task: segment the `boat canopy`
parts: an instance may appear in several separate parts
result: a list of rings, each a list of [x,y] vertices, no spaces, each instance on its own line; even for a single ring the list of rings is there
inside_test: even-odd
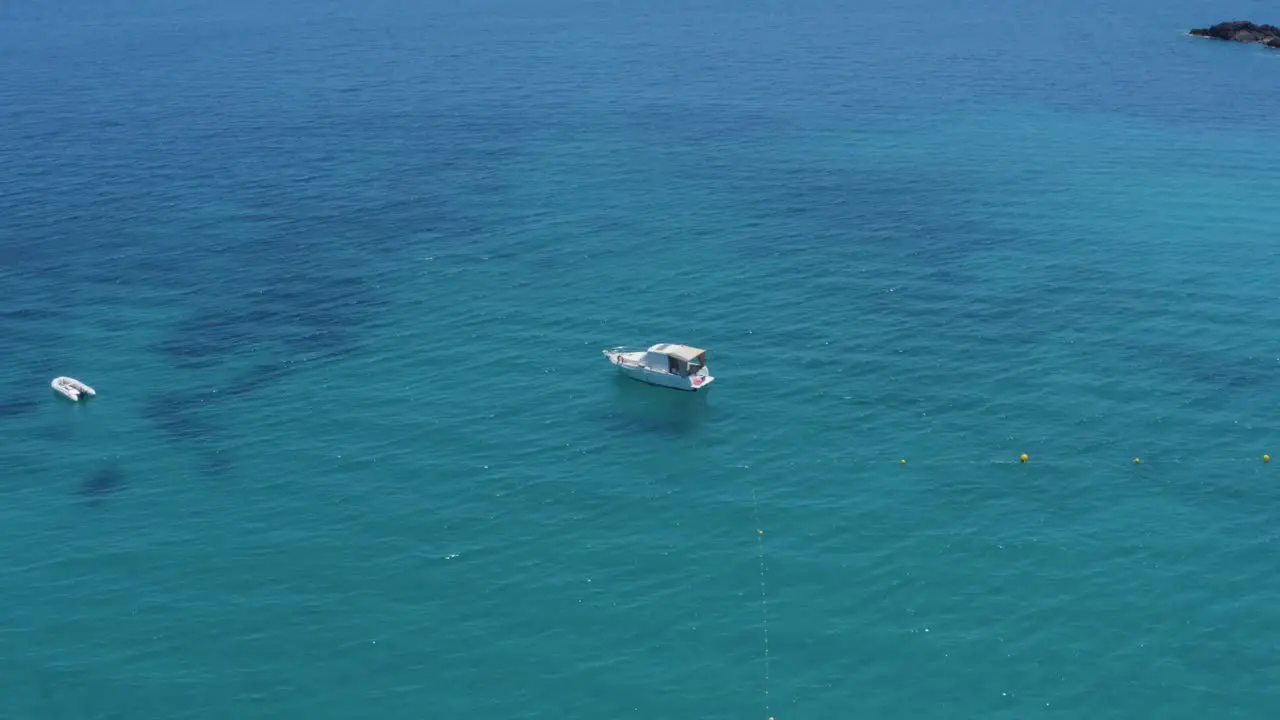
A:
[[[690,363],[696,360],[700,360],[706,351],[702,349],[685,345],[663,343],[652,346],[649,350],[650,352],[659,353],[686,363]]]

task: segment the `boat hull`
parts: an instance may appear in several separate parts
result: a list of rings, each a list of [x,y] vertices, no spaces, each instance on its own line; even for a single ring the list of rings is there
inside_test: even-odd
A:
[[[606,352],[609,361],[616,366],[622,375],[650,385],[688,392],[696,392],[707,389],[714,382],[714,377],[709,374],[691,375],[681,375],[659,370],[655,370],[641,364],[635,356],[644,353]]]

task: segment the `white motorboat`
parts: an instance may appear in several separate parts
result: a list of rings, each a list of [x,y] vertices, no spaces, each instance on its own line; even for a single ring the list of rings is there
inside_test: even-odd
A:
[[[603,353],[610,362],[618,367],[623,374],[646,383],[686,391],[696,392],[709,386],[714,380],[707,367],[705,350],[685,345],[661,343],[653,345],[646,350],[629,350],[621,347],[604,350]]]
[[[53,390],[73,401],[78,401],[85,396],[93,396],[97,394],[93,388],[82,382],[70,377],[61,376],[54,379],[51,384]]]

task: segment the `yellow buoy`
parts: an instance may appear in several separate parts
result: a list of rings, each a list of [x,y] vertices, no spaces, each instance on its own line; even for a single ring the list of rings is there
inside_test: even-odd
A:
[[[1022,463],[1026,463],[1028,461],[1029,457],[1026,453],[1024,453],[1020,455],[1020,460]]]
[[[904,458],[905,459],[901,459],[900,463],[904,465],[907,464],[907,460]]]
[[[1141,459],[1142,458],[1135,457],[1133,461],[1135,465],[1136,464],[1140,464],[1142,462]]]
[[[1262,457],[1263,462],[1265,463],[1270,461],[1270,457],[1268,454],[1264,454]]]

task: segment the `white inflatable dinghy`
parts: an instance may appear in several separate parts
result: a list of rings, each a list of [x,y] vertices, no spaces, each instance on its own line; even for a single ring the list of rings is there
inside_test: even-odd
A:
[[[61,376],[56,378],[52,381],[51,386],[55,391],[73,401],[78,401],[84,396],[92,396],[96,395],[96,391],[91,387],[82,382],[70,377]]]

